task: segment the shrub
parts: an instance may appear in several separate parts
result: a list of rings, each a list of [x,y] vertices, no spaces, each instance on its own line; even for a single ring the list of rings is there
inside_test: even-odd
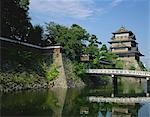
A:
[[[146,71],[147,70],[143,64],[142,61],[139,61],[138,64],[140,66],[141,70]]]
[[[136,69],[135,66],[131,65],[129,68],[129,70],[135,70]]]
[[[85,73],[85,65],[82,63],[77,63],[75,64],[74,65],[74,73],[78,76],[80,77],[84,75]]]
[[[117,60],[115,66],[117,69],[123,69],[123,61],[119,60]]]
[[[46,78],[48,81],[52,81],[53,80],[58,76],[59,72],[56,67],[57,66],[54,66],[50,67],[50,69],[46,71]]]

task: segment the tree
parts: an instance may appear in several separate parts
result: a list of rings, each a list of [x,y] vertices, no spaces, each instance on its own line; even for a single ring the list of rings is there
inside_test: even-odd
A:
[[[87,52],[90,56],[90,60],[91,58],[90,63],[90,67],[93,68],[99,68],[99,64],[100,66],[99,62],[100,54],[100,50],[99,46],[101,43],[102,42],[98,42],[98,40],[96,36],[94,35],[90,35],[90,38],[87,40],[89,41],[88,46],[87,45],[85,52],[86,50],[86,54]]]
[[[30,22],[30,18],[28,16],[28,10],[29,0],[2,0],[1,3],[1,34],[0,34],[1,36],[15,39],[21,40],[23,41],[27,39],[31,26],[32,26]]]
[[[82,53],[83,49],[84,47],[85,49],[84,43],[85,39],[86,41],[89,35],[86,30],[79,26],[80,25],[74,24],[70,27],[69,28],[55,23],[53,22],[49,22],[51,23],[46,24],[46,28],[47,36],[52,42],[54,44],[58,44],[63,45],[63,49],[66,56],[72,60],[76,60],[78,55],[79,56]]]
[[[47,33],[45,37],[48,39],[50,39],[53,44],[56,44],[56,40],[59,40],[57,39],[58,37],[59,32],[57,31],[58,29],[56,28],[60,27],[59,24],[53,23],[55,22],[49,22],[51,23],[46,23],[46,33]]]
[[[47,38],[51,40],[52,44],[59,44],[63,46],[63,51],[67,57],[68,58],[73,61],[77,61],[79,62],[77,58],[81,55],[79,54],[89,54],[90,56],[90,67],[93,68],[102,68],[107,66],[105,66],[100,64],[100,60],[113,61],[115,62],[113,63],[106,67],[111,68],[112,68],[116,62],[117,56],[108,50],[106,45],[104,43],[100,49],[101,42],[99,42],[97,37],[95,36],[97,35],[90,34],[84,29],[80,26],[76,24],[74,24],[70,27],[66,27],[55,23],[53,22],[49,22],[51,23],[46,24],[46,30]],[[120,66],[119,67],[120,69]]]
[[[35,26],[31,28],[28,39],[28,43],[29,42],[33,44],[40,45],[42,44],[42,38],[44,31],[43,32],[43,27],[39,25],[35,25]]]
[[[103,44],[100,50],[101,51],[108,52],[107,46],[104,44]]]

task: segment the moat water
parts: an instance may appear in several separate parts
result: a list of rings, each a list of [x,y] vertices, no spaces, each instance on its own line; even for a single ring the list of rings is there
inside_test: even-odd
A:
[[[69,117],[74,116],[72,117],[80,116],[101,117],[116,117],[120,116],[122,117],[126,116],[133,117],[150,117],[150,102],[140,103],[130,103],[126,104],[120,103],[90,103],[87,99],[88,96],[97,96],[110,97],[112,93],[112,88],[111,83],[107,83],[103,82],[98,87],[98,85],[90,87],[86,87],[82,89],[76,88],[68,89],[56,88],[58,89],[48,90],[44,89],[40,90],[20,91],[21,92],[7,93],[1,94],[1,109],[0,107],[1,116],[32,116],[39,117],[37,116],[43,117],[47,116],[48,117],[52,116],[55,117]],[[126,82],[126,83],[123,84],[119,83],[118,91],[118,95],[116,96],[123,97],[136,97],[145,96],[146,88],[145,83],[135,83],[135,84],[130,82],[130,84]]]

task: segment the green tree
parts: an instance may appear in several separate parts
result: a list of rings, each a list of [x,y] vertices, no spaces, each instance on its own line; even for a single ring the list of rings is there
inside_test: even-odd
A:
[[[35,25],[35,26],[31,28],[30,33],[28,39],[29,37],[28,42],[29,42],[33,44],[40,45],[42,44],[42,39],[44,31],[42,26],[38,25]]]
[[[85,46],[85,39],[86,41],[89,35],[86,31],[86,30],[79,26],[80,25],[74,24],[70,27],[69,28],[55,23],[53,22],[51,22],[47,24],[46,25],[47,38],[50,39],[53,44],[58,44],[63,45],[63,49],[66,56],[72,60],[76,60],[78,56],[82,53],[83,49]]]
[[[114,67],[114,65],[116,62],[117,56],[108,50],[106,45],[104,43],[100,49],[99,46],[101,43],[99,43],[101,42],[97,43],[97,38],[94,39],[93,36],[89,42],[89,44],[86,49],[87,53],[89,53],[91,57],[90,63],[90,67],[93,68],[110,68]],[[105,65],[100,63],[100,61],[106,61],[110,64],[109,65]]]
[[[88,40],[89,42],[85,50],[87,54],[88,53],[90,56],[90,67],[93,68],[99,68],[99,64],[100,66],[99,62],[100,54],[100,50],[99,46],[101,43],[102,42],[98,42],[98,38],[94,35],[90,35],[90,38]]]
[[[1,34],[0,34],[1,36],[15,39],[21,40],[23,41],[27,39],[30,29],[32,26],[30,22],[30,19],[28,15],[28,11],[29,7],[28,8],[29,2],[29,0],[1,0]]]
[[[108,52],[107,46],[104,44],[103,44],[100,50],[101,51]]]
[[[59,44],[63,46],[63,52],[65,53],[66,57],[75,62],[79,59],[76,58],[79,58],[80,54],[89,54],[90,56],[90,67],[93,68],[102,68],[107,67],[105,68],[110,68],[114,67],[115,61],[116,63],[117,56],[108,50],[106,45],[104,43],[100,49],[100,46],[101,42],[99,42],[97,37],[95,36],[97,35],[90,34],[84,29],[80,26],[76,24],[74,24],[70,27],[66,27],[55,23],[53,22],[49,22],[51,23],[46,24],[46,29],[47,39],[50,39],[53,44]],[[114,61],[110,65],[106,67],[106,66],[100,64],[100,60]],[[120,66],[119,67],[120,69]]]

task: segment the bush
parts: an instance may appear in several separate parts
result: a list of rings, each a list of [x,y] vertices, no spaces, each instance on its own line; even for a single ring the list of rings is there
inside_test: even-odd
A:
[[[123,61],[119,60],[117,60],[115,66],[117,69],[123,69]]]
[[[141,70],[146,71],[147,70],[143,64],[142,61],[139,61],[138,64],[140,66]]]
[[[82,77],[85,73],[85,65],[82,63],[78,63],[74,64],[74,72],[77,76]]]
[[[50,69],[46,71],[46,78],[48,81],[52,81],[53,80],[58,76],[59,72],[56,67],[57,66],[54,66],[50,67]]]
[[[15,76],[13,80],[14,80],[15,83],[20,84],[25,84],[25,79],[23,77],[19,76]]]
[[[135,70],[136,69],[135,66],[131,65],[129,69],[130,70]]]

